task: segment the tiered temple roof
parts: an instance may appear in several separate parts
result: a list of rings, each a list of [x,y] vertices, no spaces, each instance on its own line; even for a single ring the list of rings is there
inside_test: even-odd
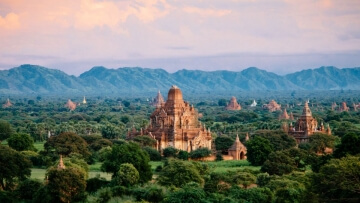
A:
[[[348,108],[346,102],[342,102],[341,106],[339,108],[340,113],[341,112],[345,111],[349,111],[349,106]]]
[[[247,148],[241,143],[238,134],[234,143],[228,150],[228,155],[232,156],[233,158],[233,160],[241,160],[246,159]]]
[[[160,90],[159,90],[156,97],[154,99],[151,104],[152,106],[159,107],[165,103],[164,100],[163,96],[161,95]]]
[[[274,100],[271,100],[269,103],[269,104],[262,105],[264,106],[262,107],[269,110],[269,112],[277,111],[281,110],[281,105],[277,104],[278,103]]]
[[[286,120],[290,119],[290,117],[287,112],[285,107],[283,111],[281,115],[280,113],[279,120],[286,119]]]
[[[140,132],[134,131],[128,133],[128,139],[134,138],[135,136],[148,135],[156,140],[156,146],[154,146],[158,151],[162,151],[165,148],[171,146],[178,149],[190,152],[199,148],[206,147],[211,149],[212,139],[210,130],[207,130],[205,126],[200,123],[198,119],[198,113],[194,106],[183,100],[183,96],[181,90],[176,86],[172,86],[168,93],[168,98],[166,102],[155,110],[150,117],[150,122],[148,127]]]
[[[240,104],[237,103],[236,97],[233,96],[230,101],[229,104],[224,108],[227,110],[241,110],[241,108]]]

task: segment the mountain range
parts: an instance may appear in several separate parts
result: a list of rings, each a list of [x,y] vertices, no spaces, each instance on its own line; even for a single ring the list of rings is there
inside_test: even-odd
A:
[[[133,68],[128,67],[115,69],[108,69],[104,67],[95,67],[83,73],[78,77],[69,75],[59,70],[51,69],[35,65],[26,64],[12,69],[0,71],[0,94],[85,94],[100,95],[146,93],[153,93],[159,90],[166,91],[173,85],[179,86],[184,92],[193,93],[206,93],[248,91],[269,91],[298,90],[339,90],[343,89],[360,90],[360,67],[339,69],[335,67],[322,67],[315,69],[309,69],[289,74],[283,76],[253,67],[237,72],[224,70],[214,71],[186,70],[180,70],[174,73],[169,73],[163,69]]]

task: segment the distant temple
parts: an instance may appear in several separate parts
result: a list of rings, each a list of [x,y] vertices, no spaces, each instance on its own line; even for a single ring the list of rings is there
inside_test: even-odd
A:
[[[256,101],[254,99],[252,103],[250,106],[251,107],[256,107],[257,105]]]
[[[346,102],[342,102],[341,106],[339,108],[340,113],[341,112],[345,111],[348,112],[349,110],[349,106],[348,108]]]
[[[151,104],[153,106],[157,107],[161,107],[161,105],[165,103],[164,100],[164,99],[161,94],[160,91],[161,90],[159,90],[156,97],[154,98]]]
[[[334,101],[331,106],[331,109],[334,111],[337,106],[337,105]]]
[[[240,142],[238,135],[237,135],[234,143],[228,150],[228,155],[233,157],[233,160],[242,160],[246,159],[247,148]],[[247,140],[248,138],[248,133],[247,135]]]
[[[241,108],[240,104],[237,103],[236,97],[233,96],[230,101],[229,104],[224,108],[227,110],[241,110]]]
[[[355,104],[355,102],[353,105],[354,111],[357,111],[358,108],[360,108],[360,102],[359,104]]]
[[[284,120],[289,120],[290,118],[290,117],[287,113],[286,109],[285,107],[283,111],[281,115],[280,113],[279,120],[286,119]]]
[[[65,108],[66,107],[71,110],[75,110],[76,108],[76,104],[69,99],[68,99],[67,103],[65,104]]]
[[[198,120],[198,112],[194,107],[187,102],[183,100],[182,92],[178,87],[173,85],[168,92],[168,98],[166,102],[157,107],[150,117],[150,121],[149,125],[146,129],[139,132],[134,129],[128,133],[128,139],[132,139],[137,136],[148,135],[156,140],[156,146],[153,146],[160,152],[165,148],[170,146],[178,149],[190,152],[197,149],[205,147],[211,150],[212,138],[210,131],[206,129],[205,125],[202,125]]]
[[[57,167],[59,169],[65,169],[66,167],[63,162],[62,155],[60,155],[60,158],[59,163]]]
[[[318,127],[318,123],[316,119],[312,117],[312,114],[307,102],[305,102],[305,103],[301,117],[298,119],[294,126],[293,127],[291,122],[290,124],[288,134],[292,136],[296,139],[297,144],[305,142],[308,142],[309,136],[317,132],[321,133],[325,133],[331,135],[331,130],[328,124],[327,128],[326,130],[323,124],[323,122],[319,128]]]
[[[277,102],[273,100],[272,100],[268,103],[270,104],[264,104],[263,107],[264,109],[268,109],[269,111],[270,112],[277,111],[281,110],[281,105],[277,104]]]
[[[3,108],[7,108],[12,106],[12,104],[9,99],[10,98],[8,98],[6,103],[2,105]]]
[[[87,103],[85,96],[84,95],[82,103],[85,104]]]

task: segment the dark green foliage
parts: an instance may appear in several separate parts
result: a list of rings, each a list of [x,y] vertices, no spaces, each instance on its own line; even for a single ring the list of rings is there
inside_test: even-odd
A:
[[[120,136],[121,132],[119,128],[115,126],[110,123],[105,124],[107,125],[102,126],[100,130],[101,130],[101,135],[102,133],[103,138],[109,139],[113,139],[121,137]]]
[[[312,177],[312,184],[314,191],[318,194],[325,200],[338,200],[339,202],[343,202],[347,199],[354,198],[353,201],[360,200],[359,192],[360,184],[360,158],[353,156],[349,156],[339,159],[331,159],[328,163],[321,167],[319,173],[314,173]]]
[[[146,147],[142,148],[147,152],[149,156],[151,161],[160,161],[161,159],[162,158],[160,153],[156,150],[151,147]]]
[[[335,152],[334,151],[334,156],[339,158],[348,155],[355,155],[360,154],[360,135],[356,135],[355,133],[348,133],[341,138],[341,144],[337,146]]]
[[[32,200],[34,195],[43,185],[43,183],[38,180],[28,179],[27,179],[23,181],[19,183],[19,184],[17,187],[15,192],[19,199],[26,200]]]
[[[145,136],[137,136],[132,140],[135,142],[141,144],[139,145],[143,147],[147,146],[152,147],[155,145],[156,145],[156,140],[152,138],[149,136],[143,135]]]
[[[286,150],[273,152],[272,152],[261,168],[261,171],[269,173],[271,175],[280,175],[287,174],[293,171],[298,169],[301,170],[305,170],[305,160],[307,156],[307,152],[303,150],[294,148]]]
[[[35,193],[34,194],[33,198],[33,202],[40,203],[46,203],[59,202],[59,200],[57,200],[54,198],[52,196],[49,192],[49,188],[45,185],[45,186],[40,187],[38,191]]]
[[[221,106],[226,106],[227,104],[227,100],[225,99],[221,99],[218,101],[218,105]]]
[[[130,106],[130,102],[125,100],[123,101],[122,102],[125,107],[129,107]]]
[[[179,150],[173,147],[168,147],[164,149],[163,150],[163,156],[166,157],[171,157],[175,158],[176,157],[178,152],[179,152]]]
[[[298,202],[296,203],[304,202],[308,202],[308,200],[304,199],[306,197],[307,191],[304,185],[298,181],[290,180],[284,177],[280,178],[278,178],[270,181],[266,186],[268,188],[274,193],[275,193],[275,202]]]
[[[106,203],[112,198],[113,194],[112,188],[108,187],[104,187],[104,188],[99,189],[96,194],[97,198],[96,202],[101,203]]]
[[[112,181],[115,185],[119,185],[129,187],[135,185],[139,180],[139,173],[133,165],[128,163],[124,163],[120,165],[120,168],[116,175],[112,180]]]
[[[0,145],[0,189],[5,190],[12,189],[16,180],[23,180],[28,177],[30,177],[31,173],[30,166],[31,168],[31,161],[21,154],[21,153],[14,150],[9,147]]]
[[[95,151],[99,151],[101,148],[109,146],[112,146],[113,143],[110,140],[106,139],[100,139],[98,140],[97,140],[89,146],[90,148],[91,149]]]
[[[86,187],[86,180],[84,179],[84,175],[81,171],[76,168],[68,167],[64,169],[58,169],[54,167],[49,169],[47,173],[48,181],[47,187],[49,193],[55,201],[66,202],[72,202],[81,200],[85,197],[84,194]]]
[[[166,189],[163,187],[156,184],[152,184],[150,185],[145,185],[144,187],[140,187],[136,188],[132,191],[132,193],[135,197],[137,201],[145,200],[151,202],[161,202],[165,197],[165,193]]]
[[[296,142],[294,138],[291,136],[287,135],[284,131],[280,130],[263,130],[261,131],[257,131],[254,136],[260,136],[270,141],[270,143],[272,146],[274,151],[278,151],[288,149],[296,146]]]
[[[186,151],[180,150],[177,156],[178,159],[187,160],[188,160],[189,156],[189,153]]]
[[[233,139],[227,136],[220,136],[215,139],[215,142],[216,150],[221,150],[222,153],[226,153],[229,148],[233,145],[234,141]]]
[[[162,165],[158,165],[155,170],[155,172],[161,172],[163,168],[163,166]]]
[[[9,138],[12,133],[12,129],[10,123],[9,123],[6,121],[0,120],[0,142],[8,138]]]
[[[11,191],[6,191],[0,190],[0,202],[9,203],[16,203],[17,201],[15,197],[14,198],[14,193],[10,192]]]
[[[310,136],[309,140],[310,150],[315,153],[323,153],[325,152],[325,148],[333,148],[334,146],[335,137],[334,136],[320,133],[314,133],[314,134]]]
[[[18,151],[22,151],[29,150],[36,151],[36,150],[33,144],[34,144],[34,142],[30,135],[23,133],[15,133],[10,136],[7,141],[8,141],[8,145],[12,148]]]
[[[198,185],[194,183],[190,183],[186,185],[185,185],[181,188],[171,193],[165,198],[163,202],[166,203],[185,203],[183,202],[192,203],[207,203],[206,198],[206,194],[202,188]]]
[[[64,133],[59,134],[61,135],[50,137],[48,140],[44,145],[45,150],[49,153],[53,150],[55,150],[57,154],[68,155],[71,153],[77,153],[82,155],[87,158],[90,154],[87,148],[87,144],[85,140],[79,136],[74,133],[68,132]]]
[[[105,160],[101,167],[102,171],[109,172],[113,173],[113,176],[116,176],[116,174],[119,170],[121,164],[126,163],[130,163],[136,168],[140,175],[139,183],[144,183],[151,180],[152,176],[151,167],[148,162],[150,161],[149,155],[143,150],[135,143],[129,142],[131,143],[126,143],[119,145],[113,145],[110,153],[105,153]]]
[[[263,164],[266,160],[269,155],[273,150],[273,148],[270,142],[266,139],[262,137],[258,136],[256,136],[256,137],[250,140],[246,143],[247,149],[247,157],[248,161],[250,161],[252,165],[259,166]]]
[[[222,161],[223,159],[222,153],[221,152],[217,152],[216,155],[216,161]]]
[[[256,179],[256,183],[259,187],[263,187],[268,184],[271,179],[270,178],[269,174],[267,173],[261,173],[257,175]]]
[[[101,188],[109,184],[109,180],[108,182],[105,178],[95,177],[93,178],[91,178],[86,181],[86,191],[90,193],[94,193],[95,192]]]
[[[239,201],[240,202],[262,203],[271,203],[273,199],[273,194],[270,189],[266,188],[258,188],[244,189],[234,186],[236,187],[231,188],[230,192],[229,193],[231,197]]]
[[[169,160],[167,165],[164,166],[160,174],[159,175],[158,180],[159,184],[166,186],[170,186],[181,187],[188,183],[193,182],[200,183],[198,184],[203,184],[204,180],[201,175],[201,168],[196,165],[192,162],[173,159]]]
[[[211,151],[211,150],[205,147],[204,148],[200,148],[195,150],[191,152],[190,152],[189,156],[193,159],[199,159],[204,158],[210,156],[212,152]]]

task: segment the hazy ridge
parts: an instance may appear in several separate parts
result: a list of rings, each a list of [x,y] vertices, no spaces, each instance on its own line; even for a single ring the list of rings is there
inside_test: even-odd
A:
[[[360,90],[360,68],[347,68],[341,69],[334,67],[322,67],[315,69],[304,70],[282,76],[253,67],[237,72],[221,70],[217,71],[181,70],[174,73],[169,73],[163,69],[133,68],[128,68],[108,69],[104,67],[95,67],[90,70],[83,73],[78,77],[71,76],[61,71],[47,68],[35,65],[22,65],[19,67],[0,71],[0,94],[78,94],[82,93],[91,94],[109,94],[144,93],[155,92],[158,90],[167,91],[170,86],[174,84],[180,87],[183,91],[191,93],[253,91],[272,91],[295,90],[338,90],[343,89]]]

